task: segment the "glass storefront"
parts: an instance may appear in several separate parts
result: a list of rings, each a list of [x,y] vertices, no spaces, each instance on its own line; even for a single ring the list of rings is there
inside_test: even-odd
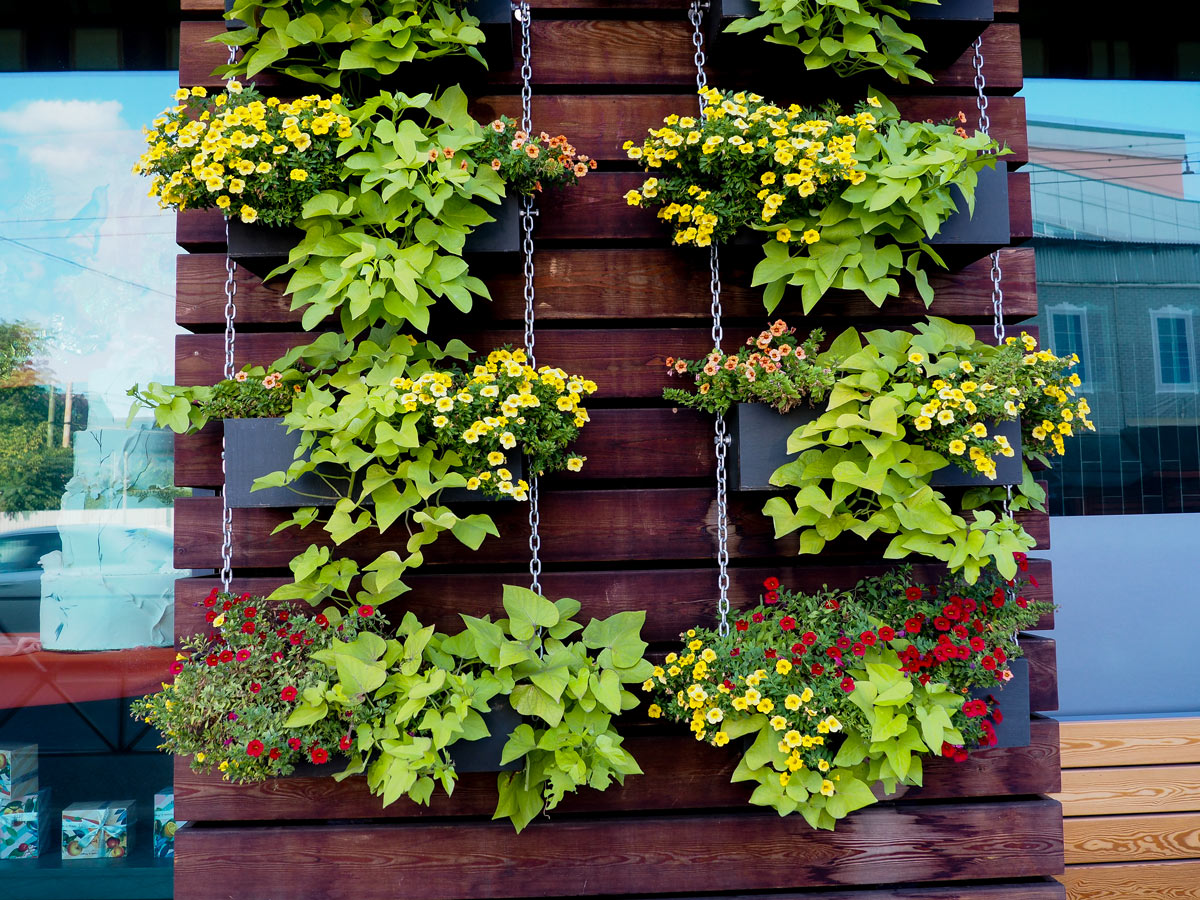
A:
[[[130,168],[143,143],[141,128],[170,101],[174,72],[116,72],[0,73],[0,858],[0,895],[7,898],[170,897],[172,859],[153,856],[154,795],[171,787],[171,761],[156,751],[157,734],[128,715],[129,698],[158,688],[173,658],[173,594],[179,571],[172,566],[172,437],[152,428],[146,416],[127,422],[130,384],[174,380],[174,216],[160,211]],[[78,817],[79,832],[61,841],[62,809],[77,804]]]

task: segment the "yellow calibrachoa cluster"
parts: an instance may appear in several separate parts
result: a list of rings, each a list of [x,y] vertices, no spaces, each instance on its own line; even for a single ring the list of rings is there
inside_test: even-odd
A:
[[[715,240],[727,240],[743,222],[768,223],[781,214],[788,220],[819,191],[826,201],[847,184],[860,184],[866,177],[856,157],[858,134],[875,130],[877,119],[868,107],[881,105],[872,97],[853,116],[837,113],[832,108],[813,113],[795,104],[783,108],[765,101],[761,95],[746,92],[728,93],[711,88],[701,90],[705,111],[699,119],[671,114],[660,129],[651,129],[641,146],[629,140],[623,145],[628,157],[653,170],[665,170],[661,177],[651,175],[640,188],[625,194],[630,206],[657,200],[661,206],[657,216],[675,225],[674,243],[707,246]],[[714,177],[729,184],[756,184],[760,188],[749,197],[723,196],[716,198],[700,185],[713,183]],[[776,231],[776,240],[786,243],[796,239],[812,245],[821,237],[815,228],[795,235],[786,226]]]
[[[261,220],[270,225],[288,224],[298,217],[303,202],[337,180],[337,142],[353,135],[352,122],[338,95],[328,98],[311,95],[289,102],[266,98],[232,80],[225,91],[210,97],[204,87],[182,88],[174,95],[177,103],[153,120],[153,128],[144,130],[149,148],[133,167],[134,173],[152,177],[150,195],[157,198],[163,208],[217,208],[248,223]]]
[[[994,433],[994,422],[1022,417],[1024,440],[1036,442],[1025,450],[1042,453],[1043,448],[1061,456],[1065,451],[1064,437],[1072,435],[1075,422],[1093,431],[1096,425],[1087,417],[1091,410],[1086,398],[1074,395],[1081,378],[1071,370],[1078,362],[1078,356],[1059,357],[1048,351],[1037,349],[1037,340],[1024,331],[1019,337],[1009,336],[1000,348],[986,348],[987,355],[972,359],[962,355],[952,358],[945,354],[934,360],[915,350],[908,355],[909,365],[926,373],[934,372],[937,376],[916,384],[916,396],[907,411],[922,441],[953,458],[967,458],[972,468],[990,478],[996,478],[995,456],[1013,457],[1016,452],[1005,435]]]
[[[468,489],[526,501],[530,485],[524,478],[514,477],[508,452],[519,448],[527,455],[531,472],[580,471],[587,457],[570,454],[565,449],[591,417],[582,400],[598,389],[595,382],[551,366],[532,367],[524,350],[497,349],[469,373],[456,371],[429,371],[414,378],[402,377],[392,380],[401,412],[425,412],[418,428],[441,447],[458,452]]]

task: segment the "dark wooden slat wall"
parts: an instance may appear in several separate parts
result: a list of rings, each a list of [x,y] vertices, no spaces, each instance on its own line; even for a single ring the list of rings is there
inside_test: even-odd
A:
[[[695,892],[745,898],[765,890],[781,899],[1050,900],[1064,896],[1050,876],[1063,870],[1060,807],[1040,795],[1059,790],[1058,724],[1034,715],[1030,747],[981,752],[962,765],[930,759],[923,787],[848,818],[833,835],[746,805],[746,786],[727,781],[737,759],[637,713],[629,715],[628,744],[646,772],[619,789],[570,797],[553,817],[514,837],[508,824],[488,822],[496,798],[492,775],[463,775],[453,797],[419,808],[403,800],[383,810],[361,779],[293,778],[240,787],[176,764],[178,815],[194,823],[177,836],[177,898],[501,898],[596,895],[636,898]],[[587,374],[600,384],[596,409],[578,447],[589,459],[583,474],[546,480],[543,505],[544,587],[551,596],[575,596],[598,618],[626,609],[647,609],[646,636],[658,650],[690,624],[714,620],[715,510],[709,418],[662,404],[663,356],[700,354],[709,349],[706,259],[701,253],[669,249],[654,215],[624,205],[623,193],[640,182],[619,144],[695,101],[686,0],[534,0],[534,127],[565,133],[602,167],[574,191],[544,198],[537,232],[538,359]],[[996,21],[983,35],[994,134],[1009,146],[1011,245],[1001,251],[1009,326],[1037,313],[1033,250],[1017,246],[1033,233],[1028,187],[1025,124],[1016,0],[997,0]],[[522,582],[527,550],[523,507],[488,505],[503,535],[465,556],[449,538],[432,548],[398,605],[443,628],[456,628],[459,613],[497,612],[501,583]],[[794,541],[775,541],[760,511],[764,494],[733,495],[731,506],[732,599],[735,607],[755,601],[763,578],[774,573],[796,588],[845,587],[885,567],[875,545],[836,545],[819,557],[794,557]],[[223,228],[211,213],[187,213],[178,221],[177,322],[192,332],[177,341],[177,383],[210,383],[218,377],[224,298]],[[281,287],[238,269],[238,362],[266,363],[305,339]],[[474,264],[494,297],[466,315],[438,310],[433,336],[460,335],[477,350],[519,340],[522,280],[518,264],[504,260]],[[264,540],[281,515],[268,509],[235,512],[235,589],[266,593],[286,580],[286,561],[323,533],[292,531]],[[931,311],[990,331],[991,290],[984,247],[933,277],[938,296]],[[807,321],[785,303],[778,313],[803,328],[906,325],[927,312],[908,287],[880,310],[859,296],[830,294]],[[910,117],[943,119],[962,110],[975,119],[969,52],[924,85],[890,86],[888,93]],[[204,40],[218,31],[222,0],[182,0],[181,84],[220,85],[210,74],[223,49]],[[210,569],[219,562],[219,499],[193,498],[176,503],[176,565]],[[752,255],[723,254],[727,346],[762,328],[760,294],[749,286]],[[220,422],[176,442],[176,484],[219,488]],[[1031,708],[1045,712],[1058,706],[1054,641],[1022,635],[1031,670]],[[472,87],[474,112],[483,119],[520,110],[511,71]],[[204,627],[199,601],[215,582],[201,576],[178,582],[175,626],[180,637]],[[773,76],[713,67],[709,83],[763,88]],[[1034,559],[1029,597],[1053,599],[1051,564]],[[389,535],[349,542],[344,551],[362,559],[390,545]],[[1022,517],[1043,549],[1050,539],[1045,515]],[[262,77],[260,86],[287,94],[299,87]],[[918,564],[916,578],[935,579],[938,567]],[[785,100],[809,101],[802,81]]]

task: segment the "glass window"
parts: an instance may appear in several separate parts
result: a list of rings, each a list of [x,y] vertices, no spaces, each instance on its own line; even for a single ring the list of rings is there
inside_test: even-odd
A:
[[[1079,362],[1075,369],[1084,385],[1088,383],[1088,356],[1086,344],[1086,310],[1060,306],[1049,311],[1052,335],[1052,345],[1059,354],[1066,356],[1073,354],[1078,357]]]
[[[1192,361],[1191,316],[1181,311],[1166,311],[1152,312],[1154,325],[1156,366],[1158,375],[1158,390],[1193,390]]]

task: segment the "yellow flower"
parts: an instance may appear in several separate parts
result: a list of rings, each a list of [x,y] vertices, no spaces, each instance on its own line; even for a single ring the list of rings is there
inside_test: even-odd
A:
[[[746,711],[749,705],[747,701],[744,697],[736,697],[731,700],[732,707],[739,711]]]
[[[820,240],[820,233],[814,229],[810,229],[803,232],[802,240],[807,244],[814,244]]]
[[[581,471],[583,463],[586,457],[573,457],[567,460],[567,466],[568,470],[575,472]]]
[[[875,108],[880,108],[882,105],[878,98],[870,95],[867,99],[867,103],[871,106]]]
[[[480,486],[481,482],[478,477],[472,477],[467,480],[466,489],[472,491],[477,490]]]
[[[655,683],[653,679],[648,678],[641,686],[641,687],[644,692],[649,692],[655,689]]]
[[[794,748],[800,745],[802,741],[802,736],[798,731],[793,729],[788,731],[783,738],[784,743],[790,748]]]
[[[630,190],[625,195],[625,199],[628,205],[633,206],[640,206],[643,198],[641,194],[636,190]]]
[[[240,218],[243,223],[251,224],[257,220],[258,216],[257,210],[247,205],[242,205],[240,212]]]
[[[229,197],[225,195],[220,195],[215,202],[219,209],[226,209],[230,207],[231,201]]]
[[[775,184],[776,180],[776,176],[774,172],[768,171],[761,176],[760,181],[763,186]]]
[[[718,731],[713,737],[712,745],[719,747],[724,746],[729,743],[729,735],[723,731]]]
[[[648,707],[647,712],[648,716],[652,718],[660,718],[662,715],[662,708],[657,704],[652,704]]]
[[[213,622],[214,627],[219,627],[224,624],[225,620],[225,616],[222,614],[216,617]]]
[[[703,646],[703,642],[698,639],[688,642],[688,648],[693,651],[698,650]]]
[[[961,440],[956,439],[950,442],[948,451],[955,455],[962,455],[966,449],[966,444]]]
[[[785,707],[791,711],[795,711],[799,709],[802,704],[801,698],[795,694],[789,694],[785,699]]]
[[[709,709],[705,717],[709,724],[719,724],[723,719],[723,713],[721,709],[715,707],[710,709]]]
[[[790,241],[792,233],[789,228],[785,226],[779,229],[776,233],[776,238],[778,241],[786,243]]]
[[[806,687],[802,693],[800,698],[802,703],[806,703],[810,702],[813,698],[814,694],[811,688]]]
[[[915,420],[915,428],[920,431],[930,430],[932,426],[932,420],[927,416],[918,416]]]
[[[195,758],[197,762],[203,762],[206,758],[206,754],[202,751],[195,753]]]
[[[779,659],[776,663],[776,670],[779,675],[787,675],[792,668],[792,663],[786,659]]]
[[[787,726],[787,721],[783,716],[777,715],[770,719],[769,723],[772,728],[777,731],[783,731]]]
[[[986,425],[981,422],[978,422],[971,426],[971,434],[978,438],[983,438],[987,436],[987,430]]]
[[[440,428],[445,427],[449,422],[449,418],[443,415],[434,416],[433,423],[435,427]]]
[[[238,80],[231,80],[225,85],[228,92],[232,94],[239,94],[243,91],[243,86]]]
[[[774,708],[773,702],[768,698],[763,698],[757,705],[757,710],[762,713],[770,713]]]
[[[710,648],[705,648],[701,654],[701,659],[706,663],[711,663],[715,661],[717,657],[716,653]]]
[[[307,170],[297,168],[290,171],[290,179],[294,181],[301,182],[306,181],[308,177]]]
[[[835,787],[832,781],[826,779],[821,782],[820,793],[825,796],[832,796],[835,792]]]
[[[922,353],[914,351],[908,355],[908,361],[913,364],[918,365],[924,361],[924,356]]]
[[[786,772],[779,773],[779,779],[781,786],[786,787],[790,780],[790,773]]]
[[[190,91],[186,88],[181,88],[175,92],[174,97],[175,100],[180,101],[187,100],[190,96]]]
[[[828,772],[830,765],[827,760],[822,759],[818,761],[817,767],[819,771],[824,772]]]
[[[505,461],[505,457],[503,453],[499,451],[493,451],[488,454],[487,459],[488,465],[497,466],[501,464]]]

